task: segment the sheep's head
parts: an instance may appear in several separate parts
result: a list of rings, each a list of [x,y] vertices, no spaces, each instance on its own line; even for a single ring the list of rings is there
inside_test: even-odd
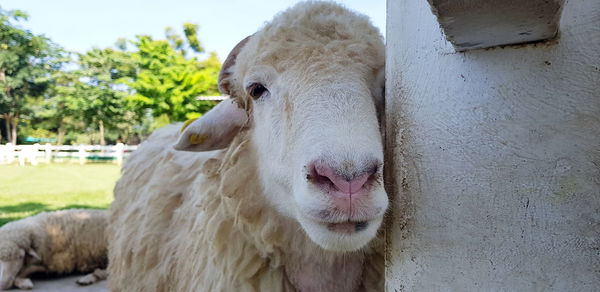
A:
[[[22,268],[24,263],[26,254],[25,250],[20,248],[15,244],[8,242],[0,249],[0,290],[8,289],[12,287],[15,279],[17,275]]]
[[[376,234],[389,202],[382,182],[383,150],[378,114],[383,96],[384,47],[379,32],[366,19],[331,3],[303,3],[279,15],[260,31],[239,43],[225,61],[219,77],[219,89],[233,98],[224,101],[200,119],[187,124],[176,145],[175,149],[203,151],[226,147],[238,132],[247,131],[258,157],[258,169],[265,196],[282,214],[296,219],[313,241],[325,249],[337,251],[353,251],[365,246]]]
[[[0,240],[0,290],[10,289],[13,285],[22,287],[26,287],[30,282],[25,283],[22,281],[29,279],[17,278],[24,275],[24,271],[29,264],[41,261],[40,257],[33,249],[25,247],[29,245],[27,238],[19,238],[19,240],[12,241],[5,236],[1,242]]]

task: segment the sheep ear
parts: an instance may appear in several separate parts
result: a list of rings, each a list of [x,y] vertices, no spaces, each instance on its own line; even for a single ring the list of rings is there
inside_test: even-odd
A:
[[[177,150],[188,151],[208,151],[220,149],[227,147],[238,133],[247,125],[248,117],[246,111],[238,107],[237,103],[231,99],[226,99],[220,103],[211,110],[198,119],[186,121],[181,129],[181,133],[176,143],[173,147]]]
[[[32,249],[28,249],[27,254],[38,260],[41,260],[41,257]]]
[[[236,45],[229,54],[222,66],[218,78],[218,87],[221,93],[227,95],[231,95],[231,82],[232,84],[231,76],[233,72],[232,70],[232,66],[235,65],[238,54],[239,54],[252,35],[245,38]]]

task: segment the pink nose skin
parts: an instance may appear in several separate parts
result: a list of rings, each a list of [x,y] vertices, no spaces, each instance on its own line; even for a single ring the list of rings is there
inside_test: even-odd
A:
[[[361,175],[348,179],[337,175],[333,169],[327,166],[320,164],[322,165],[315,165],[315,173],[322,178],[320,180],[329,180],[333,184],[334,190],[331,191],[330,194],[338,198],[343,199],[352,199],[352,197],[356,198],[365,194],[367,192],[361,191],[368,180],[374,173],[365,173]]]
[[[316,185],[329,195],[330,200],[334,205],[338,212],[346,214],[348,218],[352,218],[359,207],[369,203],[362,199],[367,197],[369,193],[368,188],[371,182],[375,180],[379,163],[374,162],[368,166],[361,169],[348,170],[348,169],[339,171],[324,163],[320,162],[316,162],[311,165],[313,165],[310,177],[312,183]]]

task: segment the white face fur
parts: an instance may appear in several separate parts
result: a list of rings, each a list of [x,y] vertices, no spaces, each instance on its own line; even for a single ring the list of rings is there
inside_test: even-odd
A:
[[[255,84],[262,84],[267,90],[259,97],[254,99],[252,140],[258,149],[260,177],[267,197],[277,208],[282,213],[297,220],[313,241],[328,250],[349,251],[361,248],[374,237],[388,205],[388,199],[382,185],[383,150],[375,103],[382,86],[369,86],[360,75],[339,72],[334,81],[311,79],[305,84],[289,72],[278,75],[272,67],[258,66],[249,70],[244,81],[245,88],[250,88]],[[344,189],[344,183],[355,184],[349,189]]]
[[[19,258],[9,261],[0,261],[0,290],[5,290],[11,288],[16,277],[18,273],[21,269],[23,267],[25,255],[25,251],[20,250]]]
[[[259,65],[248,69],[242,82],[247,98],[252,101],[250,122],[246,125],[247,113],[229,100],[224,101],[200,119],[192,122],[183,132],[174,148],[181,150],[203,151],[218,148],[209,145],[227,145],[220,140],[232,141],[231,128],[238,129],[249,125],[251,140],[257,150],[259,174],[266,198],[282,214],[297,220],[312,240],[326,250],[339,251],[353,251],[365,246],[376,234],[388,205],[388,198],[383,186],[383,149],[375,102],[381,102],[383,79],[351,72],[341,72],[329,80],[314,78],[297,78],[298,73],[290,70],[279,73],[271,66]]]

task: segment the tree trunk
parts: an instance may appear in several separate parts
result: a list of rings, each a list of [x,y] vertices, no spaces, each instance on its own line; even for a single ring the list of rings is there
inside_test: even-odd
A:
[[[14,144],[12,145],[16,145],[16,137],[17,131],[16,126],[18,119],[11,113],[4,115],[6,132],[7,138],[7,142]]]
[[[19,112],[18,114],[18,110],[15,114],[9,113],[4,116],[5,120],[7,139],[9,141],[15,145],[17,141],[17,127]],[[6,84],[6,68],[2,68],[0,71],[0,81]],[[5,84],[5,93],[7,98],[11,99],[10,88]],[[10,128],[12,124],[12,129]]]
[[[17,143],[17,130],[18,118],[19,117],[15,116],[12,118],[11,125],[12,123],[11,136],[11,141],[15,146]]]
[[[64,123],[62,119],[61,119],[59,124],[58,133],[57,141],[57,145],[62,145],[62,143],[64,136],[66,132],[66,130],[64,128]]]
[[[101,119],[99,122],[100,139],[100,143],[103,147],[106,143],[105,144],[104,134],[104,127],[103,122]]]
[[[9,116],[8,114],[4,116],[5,123],[6,137],[7,135],[6,141],[7,139],[7,143],[11,141],[10,120],[10,114]]]
[[[61,128],[58,131],[57,145],[62,145],[63,140],[66,133],[66,130]]]
[[[5,121],[6,131],[6,136],[7,144],[10,140],[10,126],[9,128],[10,122],[9,123],[8,113],[1,117],[3,117]],[[0,81],[4,82],[2,83],[6,82],[6,78],[5,73],[6,69],[4,68],[3,67],[0,71]],[[2,139],[1,132],[0,130],[0,132],[0,143]]]

